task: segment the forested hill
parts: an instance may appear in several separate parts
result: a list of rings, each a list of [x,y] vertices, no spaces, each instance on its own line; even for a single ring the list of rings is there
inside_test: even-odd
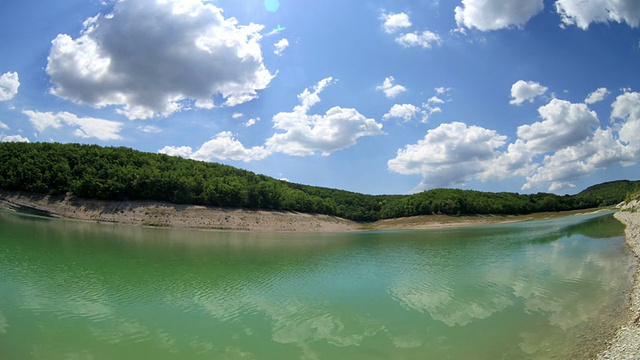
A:
[[[612,205],[624,200],[627,196],[640,190],[640,181],[617,181],[593,186],[578,194],[561,196],[545,193],[526,195],[514,193],[494,193],[453,189],[435,189],[412,195],[368,195],[333,189],[295,184],[220,164],[183,159],[162,154],[146,153],[123,147],[102,147],[95,145],[44,143],[0,143],[0,189],[57,195],[72,192],[76,197],[107,200],[157,200],[175,203],[256,209],[269,209],[335,215],[352,220],[369,222],[381,219],[439,213],[455,215],[460,214],[521,214],[535,212],[578,209]]]

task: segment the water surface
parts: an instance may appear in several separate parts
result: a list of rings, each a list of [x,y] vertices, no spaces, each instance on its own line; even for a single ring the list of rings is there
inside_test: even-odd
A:
[[[583,358],[593,354],[623,319],[634,263],[623,239],[623,226],[609,214],[586,215],[552,220],[447,230],[322,234],[273,234],[175,231],[72,222],[0,213],[0,359],[105,359],[130,358],[179,359],[416,359],[435,358],[444,359]]]

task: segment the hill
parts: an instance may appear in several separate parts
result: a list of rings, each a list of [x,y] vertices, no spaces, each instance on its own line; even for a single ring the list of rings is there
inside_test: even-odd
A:
[[[361,222],[371,222],[383,219],[435,214],[459,215],[470,214],[524,214],[546,211],[573,210],[616,204],[640,190],[640,182],[624,180],[595,185],[578,194],[561,196],[547,193],[525,194],[503,192],[495,193],[454,189],[435,189],[411,195],[369,195],[334,189],[291,183],[225,165],[191,160],[159,154],[142,152],[122,147],[102,147],[95,145],[47,143],[0,143],[0,190],[21,191],[50,195],[72,194],[78,198],[104,200],[140,200],[165,201],[177,204],[207,205],[217,207],[289,211],[330,215]]]

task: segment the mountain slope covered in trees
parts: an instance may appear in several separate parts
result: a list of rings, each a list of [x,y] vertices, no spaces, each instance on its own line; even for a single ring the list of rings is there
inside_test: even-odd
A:
[[[175,203],[256,209],[268,209],[334,215],[353,220],[368,222],[382,219],[431,214],[523,214],[544,211],[571,210],[613,205],[640,191],[640,182],[624,180],[595,185],[578,194],[561,196],[547,193],[540,193],[528,195],[508,192],[496,193],[454,189],[435,189],[411,195],[369,195],[334,189],[290,183],[229,166],[168,156],[163,154],[146,153],[123,147],[102,147],[95,145],[47,143],[0,143],[0,190],[23,191],[53,195],[71,192],[77,197],[106,200],[157,200]]]

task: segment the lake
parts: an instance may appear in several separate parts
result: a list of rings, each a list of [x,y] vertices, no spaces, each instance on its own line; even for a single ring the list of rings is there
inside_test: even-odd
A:
[[[575,216],[558,219],[444,230],[313,234],[282,234],[180,231],[65,221],[0,212],[0,359],[428,359],[517,359],[582,358],[595,354],[623,321],[635,263],[623,239],[624,227],[610,213]]]

